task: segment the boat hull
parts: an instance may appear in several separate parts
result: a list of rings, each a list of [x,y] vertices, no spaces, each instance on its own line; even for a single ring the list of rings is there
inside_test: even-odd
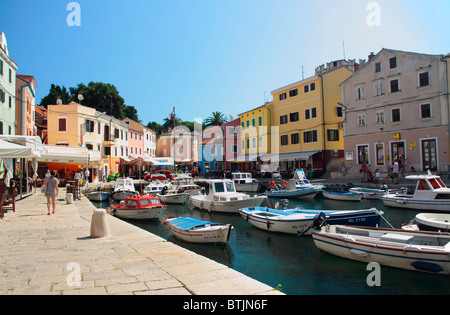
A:
[[[261,206],[263,202],[267,200],[267,196],[257,196],[244,199],[229,201],[214,201],[208,200],[203,194],[198,196],[191,196],[189,200],[195,208],[202,210],[206,210],[210,212],[234,213],[238,213],[240,208],[253,207],[257,207]]]
[[[265,195],[272,198],[287,198],[308,199],[313,199],[321,190],[313,188],[305,188],[303,189],[291,190],[267,191],[266,190]]]
[[[249,192],[257,192],[259,187],[259,183],[257,182],[253,182],[249,183],[235,183],[236,191]]]
[[[143,209],[117,209],[113,207],[112,211],[114,215],[120,218],[125,219],[146,220],[153,220],[157,219],[160,215],[162,211],[163,208],[159,207],[155,208],[156,207],[152,207]]]
[[[367,188],[354,187],[349,189],[349,191],[363,193],[363,198],[367,199],[380,200],[381,200],[382,196],[386,195],[386,191],[381,189]],[[395,194],[404,194],[408,193],[406,188],[402,188],[400,189],[390,189],[389,188],[388,193]]]
[[[123,191],[114,191],[111,196],[113,200],[118,201],[124,200],[126,197],[139,195],[139,193],[135,191],[125,191],[121,190]]]
[[[421,231],[431,231],[450,232],[450,214],[438,213],[421,213],[416,216],[414,220],[417,225]]]
[[[432,249],[431,245],[429,250],[412,246],[405,244],[395,246],[387,243],[379,242],[377,244],[366,241],[363,238],[351,235],[343,235],[318,231],[313,231],[312,236],[316,246],[323,251],[341,257],[366,263],[375,262],[381,265],[397,268],[425,272],[436,273],[449,275],[450,271],[449,250],[444,250]]]
[[[413,196],[387,194],[389,195],[382,196],[382,200],[385,206],[391,207],[411,209],[422,210],[442,211],[447,212],[450,210],[450,199],[445,199],[423,200],[411,197]]]
[[[111,197],[111,193],[105,192],[92,192],[88,194],[88,199],[91,201],[107,201]]]
[[[165,222],[165,223],[176,237],[184,241],[192,243],[215,243],[224,244],[228,242],[231,232],[232,228],[231,224],[223,225],[212,226],[193,230],[185,230],[175,225],[170,223],[170,219]]]
[[[338,192],[323,190],[322,194],[325,198],[334,200],[347,201],[361,201],[361,200],[364,195],[365,194],[360,193],[344,192]]]
[[[265,207],[257,207],[259,208],[240,209],[239,213],[247,222],[260,229],[268,231],[290,234],[298,234],[305,229],[311,226],[316,215],[323,211],[326,214],[327,224],[334,225],[345,225],[376,226],[380,224],[380,213],[375,209],[348,211],[342,210],[330,210],[326,211],[314,210],[300,210],[297,212],[293,211],[294,215],[285,215],[288,211],[270,209],[270,213]],[[312,231],[308,230],[304,235],[311,235]],[[282,214],[277,216],[277,214]]]
[[[189,194],[185,193],[180,193],[178,194],[167,194],[163,195],[159,194],[157,195],[161,200],[163,202],[167,204],[185,204],[188,200],[190,196]]]

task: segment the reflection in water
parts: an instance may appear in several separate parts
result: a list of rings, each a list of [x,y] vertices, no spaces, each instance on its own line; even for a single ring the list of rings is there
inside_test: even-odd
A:
[[[127,221],[180,246],[228,266],[253,278],[274,287],[281,284],[282,292],[289,294],[450,294],[450,289],[448,285],[449,277],[396,269],[381,266],[381,287],[369,287],[365,281],[370,271],[366,270],[366,264],[341,258],[319,251],[310,236],[297,237],[293,235],[274,233],[257,229],[243,219],[240,215],[213,213],[192,209],[187,205],[168,205],[158,221]],[[227,245],[201,244],[193,244],[182,241],[173,236],[171,232],[163,223],[166,218],[184,216],[220,223],[231,223],[234,229]],[[353,209],[367,209],[375,207],[384,211],[384,217],[396,228],[412,220],[418,211],[389,208],[384,208],[382,201],[370,200],[364,200],[360,202],[342,202],[317,197],[312,200],[290,200],[289,208],[336,210]],[[381,220],[381,227],[388,227],[387,223]],[[271,200],[272,206],[279,200]],[[106,208],[110,205],[106,203],[101,206]]]

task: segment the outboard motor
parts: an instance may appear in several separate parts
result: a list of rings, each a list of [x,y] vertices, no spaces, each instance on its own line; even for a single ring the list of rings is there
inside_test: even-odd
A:
[[[304,228],[303,230],[299,232],[297,237],[301,236],[306,233],[306,232],[312,228],[316,229],[320,229],[324,224],[326,221],[326,216],[324,212],[319,212],[314,218],[312,224],[308,227]]]
[[[168,190],[168,186],[164,186],[161,191],[160,194],[161,195],[165,195],[166,194]]]
[[[285,210],[285,208],[286,210],[289,203],[289,199],[281,199],[279,203],[281,209]]]

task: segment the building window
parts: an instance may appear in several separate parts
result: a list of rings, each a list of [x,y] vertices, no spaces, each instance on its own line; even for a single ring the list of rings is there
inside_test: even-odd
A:
[[[263,142],[263,137],[261,136],[259,136],[258,140],[259,144],[259,148],[262,148],[264,143]]]
[[[293,112],[295,113],[290,113],[290,122],[295,122],[299,120],[299,116],[298,112]]]
[[[343,108],[341,106],[337,106],[337,117],[343,117]]]
[[[379,96],[384,94],[383,87],[383,83],[381,82],[377,82],[379,83],[376,83],[374,87],[375,95],[375,96]]]
[[[262,126],[262,116],[259,116],[258,119],[258,125],[261,126]]]
[[[66,132],[67,130],[67,119],[65,118],[58,118],[58,132]]]
[[[317,116],[317,111],[315,107],[314,108],[306,109],[305,110],[305,120],[312,119],[312,118],[316,118]]]
[[[377,62],[379,63],[375,63],[375,73],[377,73],[381,72],[381,62]]]
[[[280,117],[280,125],[285,124],[288,122],[287,119],[287,115],[283,115],[281,116]]]
[[[254,128],[256,124],[255,123],[255,118],[252,118],[252,125]]]
[[[390,85],[391,93],[394,93],[399,91],[399,81],[398,79],[394,79],[390,81]]]
[[[379,111],[375,112],[376,116],[376,124],[384,124],[384,111]]]
[[[288,136],[286,135],[282,135],[280,139],[281,145],[283,146],[288,145]]]
[[[298,144],[299,142],[299,133],[292,133],[291,136],[291,144]]]
[[[314,82],[310,84],[310,91],[315,91],[316,87],[315,88],[315,83]]]
[[[98,134],[102,133],[101,132],[101,122],[98,122]]]
[[[424,72],[419,74],[419,87],[429,86],[429,72]]]
[[[232,153],[237,153],[237,145],[232,145]]]
[[[0,121],[0,135],[3,135],[3,123],[4,122]]]
[[[247,130],[249,127],[250,121],[248,120],[247,119],[246,124]]]
[[[289,95],[290,97],[294,97],[298,95],[298,89],[294,89],[289,91]]]
[[[396,57],[393,57],[389,59],[390,69],[393,69],[397,67],[397,62]]]
[[[305,85],[304,88],[304,93],[308,93],[309,91],[309,85]]]
[[[422,119],[427,118],[431,118],[431,104],[422,104],[421,106],[420,104],[421,110],[421,117]]]
[[[12,109],[12,98],[13,97],[9,96],[9,108]]]
[[[365,114],[358,114],[358,126],[361,127],[365,126]]]
[[[13,70],[9,69],[9,83],[12,83],[12,71]]]
[[[0,74],[2,77],[4,73],[3,70],[3,60],[0,60]]]
[[[246,129],[245,128],[244,122],[241,123],[242,130]]]
[[[86,128],[86,132],[93,132],[94,130],[94,121],[90,120],[86,120],[85,123]]]
[[[244,150],[245,150],[245,140],[242,140],[241,143],[241,149]]]
[[[357,99],[359,100],[363,100],[365,97],[364,91],[364,87],[358,87],[357,90]]]
[[[304,143],[318,142],[317,141],[317,130],[310,130],[312,131],[307,131],[303,133],[304,137]]]
[[[401,120],[401,112],[399,108],[395,109],[393,109],[392,112],[392,122],[400,122]]]
[[[330,141],[339,141],[339,130],[332,129],[328,129],[327,132],[327,140]]]
[[[254,136],[252,139],[252,148],[255,149],[256,147],[256,139]]]
[[[5,100],[6,94],[1,88],[0,91],[0,101],[1,103],[5,103]]]
[[[280,100],[285,100],[286,98],[286,93],[282,93],[279,95],[279,100],[282,101]]]

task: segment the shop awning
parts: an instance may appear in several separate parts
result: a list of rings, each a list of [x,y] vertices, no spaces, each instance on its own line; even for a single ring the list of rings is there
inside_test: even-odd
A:
[[[43,145],[43,150],[41,156],[38,160],[40,162],[53,163],[68,164],[87,165],[89,153],[87,148],[79,147],[62,146],[54,145]],[[95,163],[90,161],[89,161],[91,163]]]
[[[150,158],[152,162],[152,167],[172,167],[174,166],[174,162],[173,158],[166,157],[162,157],[158,158],[156,157],[152,157],[154,158]]]
[[[279,156],[279,161],[288,161],[303,160],[307,160],[313,155],[320,152],[321,151],[315,150],[317,151],[304,151],[300,152],[284,153],[280,153]]]
[[[42,149],[42,143],[40,138],[35,136],[26,136],[4,135],[0,135],[0,158],[36,158],[40,156]]]

